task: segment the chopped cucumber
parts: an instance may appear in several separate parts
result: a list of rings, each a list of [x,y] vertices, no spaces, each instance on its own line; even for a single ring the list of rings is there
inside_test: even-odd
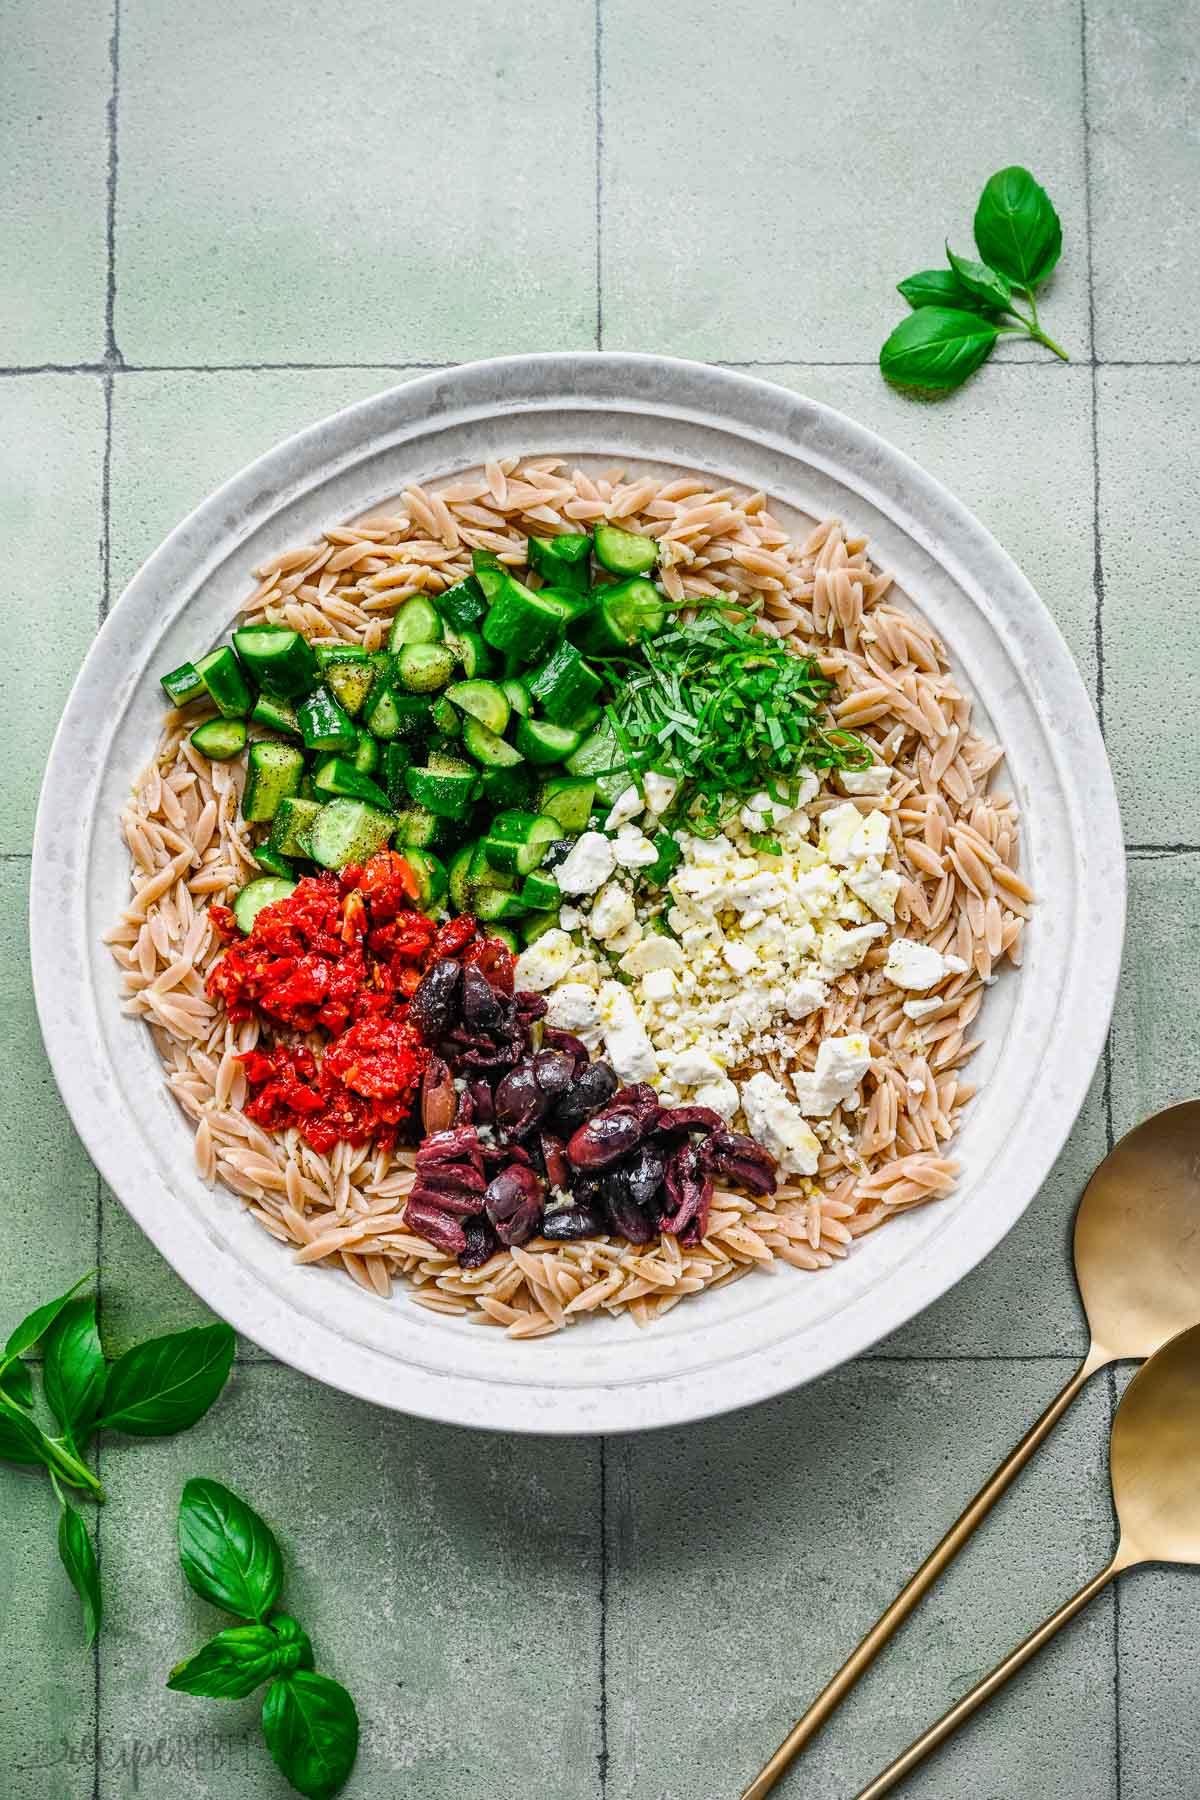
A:
[[[514,956],[519,953],[520,943],[515,931],[508,927],[490,922],[487,938],[500,941]]]
[[[557,927],[559,923],[558,911],[539,911],[532,917],[527,917],[521,928],[522,943],[527,947],[533,943],[546,932]]]
[[[402,806],[397,815],[395,838],[398,845],[421,849],[430,849],[440,842],[446,831],[445,821],[424,807],[409,805]],[[403,793],[407,799],[407,788]]]
[[[462,632],[477,625],[486,612],[486,602],[478,582],[474,577],[468,577],[434,598],[433,602],[445,623],[455,632]]]
[[[487,676],[493,670],[495,659],[493,653],[479,633],[473,630],[466,630],[447,635],[446,642],[453,651],[467,679]]]
[[[445,644],[429,642],[412,642],[404,645],[396,657],[396,672],[401,685],[411,693],[427,694],[444,687],[453,677],[455,662],[453,651]]]
[[[469,910],[469,886],[470,870],[476,847],[474,843],[468,842],[457,851],[451,860],[448,871],[448,892],[450,901],[456,912],[463,913]]]
[[[531,699],[527,688],[521,680],[509,677],[500,683],[503,692],[508,701],[512,712],[523,718],[528,717],[532,709]]]
[[[233,910],[235,919],[240,929],[248,934],[252,928],[258,915],[265,907],[288,897],[295,890],[296,884],[294,880],[272,876],[253,879],[241,889],[234,902]]]
[[[352,759],[355,768],[362,774],[373,774],[379,769],[381,760],[381,745],[366,728],[358,727],[358,743]]]
[[[452,738],[460,735],[462,727],[461,717],[443,694],[434,701],[431,708],[430,719],[432,727],[446,738]]]
[[[382,685],[373,695],[368,703],[365,719],[366,726],[374,736],[383,740],[400,739],[409,740],[425,736],[431,726],[430,704],[423,696],[399,692],[387,685]]]
[[[448,881],[447,871],[437,857],[422,849],[406,845],[401,853],[415,876],[418,888],[417,905],[426,912],[439,901],[446,892]]]
[[[254,854],[256,864],[270,874],[290,882],[295,882],[294,866],[289,859],[273,850],[269,841],[256,848]]]
[[[515,735],[516,748],[532,763],[539,766],[545,766],[564,761],[578,748],[582,740],[582,733],[546,720],[529,718],[519,720]]]
[[[471,762],[449,748],[438,748],[432,747],[427,751],[426,764],[432,770],[475,776],[475,770]]]
[[[238,657],[261,690],[278,698],[289,699],[307,694],[318,682],[318,667],[315,652],[299,631],[283,626],[264,624],[238,628],[233,634],[233,641]]]
[[[480,891],[490,888],[496,888],[511,892],[515,890],[516,880],[511,874],[495,869],[488,860],[483,839],[474,843],[467,881],[468,893],[472,903]]]
[[[443,623],[433,603],[421,595],[416,595],[403,604],[395,616],[389,637],[388,648],[392,654],[398,654],[406,645],[439,643],[443,637]]]
[[[506,565],[502,564],[495,552],[477,548],[472,550],[471,555],[472,568],[476,579],[484,572],[493,571],[505,571]]]
[[[596,784],[592,777],[584,775],[549,776],[542,784],[538,798],[538,812],[558,821],[563,830],[575,835],[585,830],[595,802]]]
[[[546,662],[526,677],[526,685],[533,700],[539,703],[547,719],[554,724],[577,729],[579,717],[593,705],[603,686],[602,678],[584,659],[573,643],[564,639],[556,647]]]
[[[520,763],[525,760],[522,752],[472,717],[467,717],[463,725],[463,741],[466,748],[477,761],[488,767],[509,767]]]
[[[463,819],[469,810],[474,792],[475,778],[473,774],[429,768],[410,767],[406,772],[407,793],[415,803],[442,818]]]
[[[493,647],[503,652],[514,651],[527,661],[545,651],[563,629],[565,610],[552,602],[547,604],[544,594],[536,594],[509,574],[500,578],[483,625],[483,638]]]
[[[318,666],[322,670],[333,664],[342,661],[356,661],[372,663],[375,653],[369,652],[363,645],[338,642],[334,644],[321,644],[314,647]]]
[[[262,692],[256,700],[250,716],[253,723],[286,736],[297,738],[301,735],[299,723],[295,709],[288,702]]]
[[[503,873],[524,876],[538,867],[545,857],[549,844],[561,838],[563,826],[554,818],[517,811],[506,811],[497,815],[483,841],[484,853],[491,868]]]
[[[561,903],[562,896],[558,883],[552,876],[535,870],[527,874],[520,892],[520,897],[524,904],[531,909],[544,911],[554,909],[556,913]]]
[[[572,627],[592,610],[596,603],[596,589],[582,590],[574,588],[557,587],[553,588],[544,588],[538,591],[538,597],[544,604],[553,606],[561,613],[565,627]]]
[[[298,747],[262,740],[251,745],[247,761],[247,776],[242,801],[242,816],[249,823],[271,823],[281,802],[298,794],[305,770],[304,755]]]
[[[355,717],[362,711],[376,683],[376,669],[364,658],[339,658],[326,665],[324,677],[327,686],[348,714]]]
[[[207,692],[204,681],[197,671],[194,664],[189,661],[180,665],[160,678],[161,684],[174,707],[181,707],[204,697]]]
[[[511,715],[510,703],[502,688],[494,682],[483,680],[468,680],[447,688],[445,698],[497,735],[503,734]]]
[[[358,743],[357,730],[353,721],[326,687],[320,687],[297,707],[297,716],[305,747],[313,751],[353,752]]]
[[[631,783],[632,777],[627,768],[620,766],[626,763],[626,757],[606,720],[581,743],[578,748],[564,758],[565,767],[570,774],[578,776],[587,775],[595,779],[597,795],[611,804]]]
[[[591,536],[576,534],[564,534],[551,539],[531,538],[528,543],[529,566],[549,585],[586,590],[588,583],[588,568],[592,547]]]
[[[594,537],[594,551],[596,559],[602,567],[619,576],[641,576],[654,568],[658,558],[658,544],[654,538],[628,532],[613,526],[605,524],[596,526]]]
[[[281,857],[307,856],[306,840],[308,832],[321,809],[320,803],[310,799],[291,797],[282,800],[275,815],[268,843],[272,852]]]
[[[493,811],[508,808],[525,808],[529,802],[533,786],[533,775],[526,763],[509,766],[484,768],[479,777],[483,800]]]
[[[317,796],[342,797],[361,800],[383,811],[389,810],[389,797],[370,777],[357,771],[352,763],[335,756],[322,765],[312,779]]]
[[[394,828],[395,820],[393,815],[351,798],[336,798],[321,807],[306,835],[307,853],[321,866],[337,871],[351,863],[363,863],[385,845]]]
[[[191,733],[190,741],[200,753],[215,761],[229,760],[242,752],[245,748],[247,740],[247,726],[243,719],[217,717],[204,722]]]
[[[603,656],[619,654],[642,639],[653,636],[663,628],[667,614],[666,604],[658,589],[649,581],[636,577],[597,591],[597,603],[587,615],[580,636],[581,647],[588,653]]]
[[[488,888],[480,891],[475,895],[472,909],[480,921],[489,924],[499,921],[522,918],[527,910],[524,904],[514,895],[499,889]]]
[[[195,664],[196,672],[219,711],[224,717],[244,717],[251,709],[252,695],[242,670],[232,649],[226,646],[212,651]]]
[[[392,806],[398,808],[406,806],[408,795],[405,773],[413,760],[413,750],[409,743],[402,741],[394,741],[384,744],[381,766],[382,782]]]

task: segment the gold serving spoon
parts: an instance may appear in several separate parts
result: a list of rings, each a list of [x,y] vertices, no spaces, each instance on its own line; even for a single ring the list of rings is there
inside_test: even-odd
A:
[[[741,1800],[763,1800],[803,1747],[823,1725],[995,1505],[1095,1371],[1117,1360],[1143,1360],[1200,1317],[1200,1099],[1172,1105],[1141,1123],[1118,1142],[1089,1181],[1076,1216],[1074,1250],[1076,1276],[1091,1330],[1091,1346],[1079,1369],[970,1504],[810,1707],[743,1795]]]
[[[1110,1446],[1110,1470],[1120,1538],[1112,1561],[1080,1590],[855,1798],[859,1800],[878,1800],[949,1735],[1106,1586],[1122,1570],[1146,1562],[1200,1564],[1200,1326],[1191,1327],[1154,1354],[1135,1375],[1114,1416]]]

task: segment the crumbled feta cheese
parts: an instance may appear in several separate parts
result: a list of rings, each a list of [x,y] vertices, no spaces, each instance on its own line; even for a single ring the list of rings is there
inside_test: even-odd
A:
[[[895,904],[902,882],[898,872],[882,869],[878,861],[869,859],[846,873],[846,886],[862,900],[878,917],[892,923],[895,917]]]
[[[578,908],[567,905],[560,906],[559,923],[563,929],[570,931],[580,928],[583,923],[584,915]]]
[[[736,1085],[724,1075],[697,1087],[692,1097],[692,1103],[710,1108],[720,1114],[727,1123],[732,1121],[736,1114],[740,1101]]]
[[[751,1134],[776,1157],[783,1172],[810,1175],[816,1172],[820,1153],[819,1141],[777,1081],[766,1072],[759,1072],[743,1085],[741,1091],[742,1108]]]
[[[594,937],[602,941],[614,938],[635,920],[636,914],[632,895],[615,881],[610,881],[599,892],[593,904],[588,922],[589,930]]]
[[[886,978],[898,987],[915,991],[925,991],[943,981],[948,974],[965,972],[967,965],[955,956],[944,956],[930,946],[898,938],[890,946],[883,972]]]
[[[885,763],[876,763],[866,769],[857,771],[843,770],[838,772],[838,780],[844,792],[852,796],[878,796],[887,792],[892,773],[891,767]]]
[[[657,1003],[671,998],[676,992],[678,988],[676,977],[671,969],[663,967],[650,969],[641,979],[641,993],[644,999],[651,1003]]]
[[[598,1004],[606,1055],[621,1082],[634,1083],[646,1080],[658,1073],[658,1061],[648,1034],[637,1014],[631,994],[619,982],[607,981],[601,985]]]
[[[672,802],[678,790],[678,782],[676,778],[662,775],[651,769],[643,774],[643,783],[647,804],[650,812],[657,815],[665,812]]]
[[[841,1038],[826,1037],[819,1046],[815,1071],[795,1073],[792,1080],[801,1114],[812,1117],[824,1117],[852,1097],[870,1063],[869,1041],[865,1033],[853,1033]]]
[[[783,993],[783,1006],[791,1020],[800,1020],[825,1005],[828,991],[825,983],[812,977],[799,977],[788,982]]]
[[[721,951],[725,962],[735,974],[746,975],[756,964],[758,959],[753,948],[738,940],[726,940]]]
[[[582,894],[593,893],[609,879],[616,864],[611,841],[598,832],[586,831],[575,842],[565,859],[552,871],[563,894]]]
[[[821,975],[831,978],[849,972],[859,965],[874,939],[886,933],[885,925],[864,925],[848,930],[832,923],[821,933],[820,948]]]
[[[645,836],[638,826],[628,824],[621,827],[612,843],[613,854],[617,864],[623,867],[635,869],[649,866],[657,860],[658,853],[650,839]]]
[[[582,954],[565,931],[553,927],[522,951],[516,962],[514,975],[515,985],[518,990],[543,992],[562,980]]]
[[[635,919],[606,941],[605,948],[610,954],[618,956],[629,951],[639,943],[644,933],[642,925]]]
[[[612,806],[604,822],[605,831],[614,832],[623,824],[633,819],[643,811],[643,800],[636,786],[631,784],[618,797]]]
[[[637,945],[622,956],[619,965],[622,971],[634,976],[642,976],[654,970],[680,970],[684,964],[684,955],[678,941],[659,932],[647,932]]]
[[[881,859],[887,848],[890,832],[888,816],[884,811],[877,809],[859,817],[860,823],[850,842],[851,857],[856,861],[862,862],[874,859]]]
[[[863,816],[853,804],[847,802],[828,810],[821,815],[820,826],[821,839],[830,862],[836,865],[843,865],[855,859],[850,846],[863,821]]]
[[[584,983],[570,980],[562,982],[550,991],[547,1001],[546,1023],[552,1027],[578,1035],[591,1049],[598,1042],[600,1018],[595,990]]]
[[[937,1012],[945,1002],[939,998],[934,998],[923,1000],[911,1000],[903,1003],[903,1012],[910,1020],[919,1021]]]
[[[725,1074],[720,1064],[706,1051],[698,1047],[693,1047],[669,1059],[664,1064],[664,1072],[668,1080],[678,1087],[692,1087],[707,1081],[720,1079]]]

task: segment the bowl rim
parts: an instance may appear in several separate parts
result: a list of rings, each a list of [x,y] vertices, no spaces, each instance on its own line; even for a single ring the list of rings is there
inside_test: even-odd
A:
[[[990,1253],[1025,1210],[1048,1173],[1081,1107],[1107,1034],[1119,978],[1125,902],[1124,849],[1114,785],[1091,701],[1054,620],[1011,558],[944,485],[884,439],[829,406],[744,373],[657,355],[573,352],[489,359],[429,374],[360,401],[284,440],[218,488],[173,530],[135,575],[104,621],[71,690],[49,756],[38,808],[31,869],[30,940],[36,1004],[51,1065],[76,1130],[112,1191],[194,1292],[266,1352],[347,1393],[420,1416],[483,1428],[570,1435],[646,1429],[710,1417],[782,1393],[860,1354],[931,1304]],[[77,835],[95,808],[79,807],[79,749],[112,702],[115,660],[139,619],[153,620],[158,599],[227,547],[240,519],[267,520],[285,510],[298,488],[365,459],[371,443],[418,441],[423,427],[553,408],[615,409],[641,393],[650,396],[639,409],[661,419],[698,417],[761,448],[775,443],[843,477],[852,469],[857,490],[951,573],[961,567],[1021,624],[1036,652],[1039,682],[1053,686],[1071,726],[1054,740],[1054,772],[1087,828],[1088,855],[1075,873],[1085,928],[1073,942],[1057,1011],[1070,1019],[1070,1044],[1058,1046],[1053,1106],[1039,1109],[1021,1170],[997,1204],[955,1233],[948,1268],[905,1265],[906,1281],[863,1294],[838,1316],[837,1343],[796,1363],[787,1350],[805,1322],[771,1343],[738,1351],[706,1368],[657,1377],[652,1362],[642,1377],[554,1386],[488,1379],[405,1360],[401,1387],[394,1359],[261,1291],[212,1234],[178,1229],[127,1176],[131,1147],[109,1080],[87,961],[94,948],[64,900],[63,880],[89,871],[86,844]]]

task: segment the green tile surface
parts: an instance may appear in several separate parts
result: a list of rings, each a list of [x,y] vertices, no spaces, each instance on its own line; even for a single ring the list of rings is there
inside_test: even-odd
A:
[[[0,365],[66,363],[98,359],[104,354],[107,275],[107,223],[109,48],[114,8],[104,0],[83,7],[74,0],[9,0],[0,13],[0,111],[4,174],[0,192]]]
[[[106,1439],[100,1542],[110,1617],[98,1659],[84,1653],[43,1482],[0,1465],[0,1795],[9,1800],[285,1800],[250,1707],[167,1694],[165,1670],[221,1621],[181,1583],[171,1537],[180,1483],[203,1470],[243,1488],[277,1525],[289,1551],[288,1602],[360,1702],[365,1746],[347,1800],[731,1800],[972,1492],[1067,1377],[1086,1340],[1068,1254],[1074,1203],[1113,1131],[1200,1087],[1196,1010],[1200,943],[1200,630],[1197,620],[1200,380],[1192,218],[1200,177],[1195,19],[1167,0],[1024,0],[988,19],[963,0],[868,0],[858,11],[760,0],[743,9],[589,0],[565,8],[432,10],[205,0],[185,9],[122,0],[117,36],[111,6],[14,0],[0,16],[0,522],[7,553],[0,722],[1,1328],[102,1256],[103,1331],[110,1350],[209,1316],[98,1180],[72,1132],[39,1044],[25,952],[28,860],[40,773],[64,697],[96,625],[106,566],[113,598],[172,526],[216,486],[284,436],[433,362],[594,344],[730,361],[846,411],[943,479],[1012,552],[1057,619],[1103,717],[1131,845],[1129,936],[1109,1055],[1044,1189],[986,1264],[866,1358],[804,1392],[685,1432],[563,1443],[451,1432],[359,1404],[247,1352],[222,1403],[193,1434],[153,1443]],[[1189,1800],[1200,1792],[1194,1571],[1129,1575],[902,1790],[928,1800]],[[1104,1560],[1112,1542],[1103,1442],[1123,1373],[1096,1381],[779,1794],[844,1800]],[[969,242],[973,199],[991,169],[1028,163],[1059,204],[1066,245],[1045,309],[1073,362],[1009,347],[961,392],[925,405],[883,385],[874,358],[903,309],[894,281]]]
[[[437,360],[503,351],[589,346],[594,340],[594,116],[592,104],[593,20],[590,6],[560,8],[551,31],[542,13],[511,0],[461,10],[450,28],[438,8],[366,8],[354,15],[329,0],[305,8],[301,26],[289,0],[259,0],[243,8],[212,0],[175,10],[152,0],[126,0],[122,18],[121,202],[117,222],[117,336],[127,359],[172,362]]]
[[[603,0],[603,311],[605,347],[662,351],[705,358],[771,360],[871,359],[907,309],[894,284],[919,269],[942,265],[947,235],[961,254],[971,254],[971,222],[978,193],[990,172],[1014,162],[1028,164],[1053,194],[1074,235],[1053,286],[1050,310],[1062,340],[1086,344],[1087,302],[1079,12],[1073,0],[1021,6],[1019,30],[983,18],[969,0],[868,0],[850,13],[831,6],[758,4],[731,29],[728,11],[716,1],[647,7],[638,0]]]
[[[28,850],[45,762],[67,693],[96,628],[101,590],[101,504],[104,449],[104,400],[98,377],[40,375],[5,379],[0,397],[0,534],[7,552],[1,611],[11,648],[6,658],[10,700],[0,711],[0,854]],[[32,631],[29,621],[53,619],[53,654],[48,654],[44,629]]]

